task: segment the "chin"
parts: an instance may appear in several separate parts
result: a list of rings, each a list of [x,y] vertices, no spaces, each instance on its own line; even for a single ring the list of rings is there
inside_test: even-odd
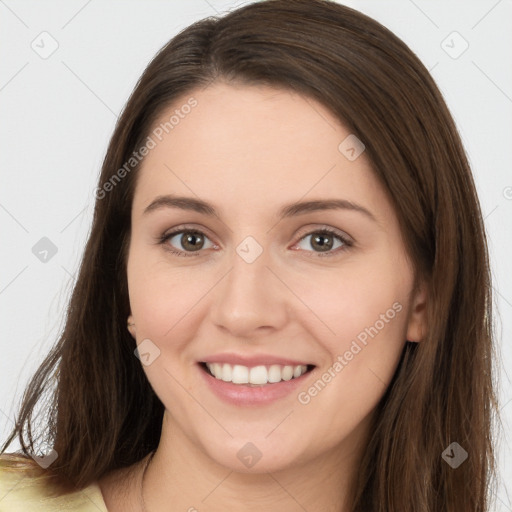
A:
[[[206,447],[208,455],[217,463],[235,472],[253,474],[260,474],[281,471],[299,463],[299,451],[297,445],[290,442],[291,435],[288,439],[288,443],[284,444],[282,438],[276,436],[275,441],[268,438],[268,433],[260,436],[237,438],[230,438],[227,442],[225,439],[214,445],[209,441],[209,446]]]

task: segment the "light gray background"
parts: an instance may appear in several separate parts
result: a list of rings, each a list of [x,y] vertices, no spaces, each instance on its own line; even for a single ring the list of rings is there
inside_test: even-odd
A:
[[[0,173],[0,223],[2,231],[0,288],[1,334],[0,378],[0,438],[3,442],[12,425],[16,406],[29,379],[57,337],[92,218],[96,182],[102,160],[117,117],[145,66],[155,54],[174,34],[194,21],[248,3],[242,1],[192,0],[160,1],[94,0],[28,1],[0,0]],[[510,342],[512,303],[511,251],[512,187],[512,34],[511,27],[512,4],[510,0],[439,1],[415,0],[340,1],[363,12],[385,24],[413,49],[431,72],[455,117],[473,168],[489,236],[497,311],[496,328],[503,369],[511,366],[512,350]],[[505,369],[501,375],[500,397],[505,429],[499,452],[503,483],[512,481],[511,419],[512,413],[512,386]],[[39,261],[31,249],[42,237],[50,238],[58,252],[46,262]],[[512,487],[501,484],[495,510],[512,511]],[[44,55],[57,43],[58,47],[51,56]],[[19,448],[15,442],[8,451]]]

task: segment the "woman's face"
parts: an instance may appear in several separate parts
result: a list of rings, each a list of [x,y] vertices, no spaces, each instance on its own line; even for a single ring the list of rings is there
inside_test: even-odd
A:
[[[132,211],[132,228],[127,270],[134,336],[140,346],[144,371],[166,410],[166,417],[201,453],[216,462],[239,471],[274,471],[309,461],[325,454],[351,455],[367,433],[371,415],[393,376],[406,339],[418,341],[423,333],[423,295],[411,296],[414,273],[405,253],[397,218],[357,139],[322,104],[287,91],[264,87],[216,84],[185,96],[160,118],[147,143],[148,152],[138,177]],[[210,375],[205,361],[217,376]]]

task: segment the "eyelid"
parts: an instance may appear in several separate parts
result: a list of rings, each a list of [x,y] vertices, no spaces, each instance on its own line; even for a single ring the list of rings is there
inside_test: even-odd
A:
[[[346,242],[355,243],[354,239],[344,231],[326,224],[313,224],[301,228],[296,236],[298,239],[296,243],[302,240],[305,236],[324,230],[329,231],[347,240]],[[159,240],[164,237],[177,234],[184,231],[195,231],[207,235],[210,239],[215,238],[208,229],[202,226],[197,227],[192,224],[180,224],[166,231],[160,236],[156,238]]]
[[[314,226],[309,225],[305,227],[300,229],[297,236],[299,237],[298,241],[300,241],[306,236],[315,233],[325,231],[329,232],[353,244],[355,243],[354,239],[347,233],[339,229],[326,224],[325,225],[319,224],[312,225]]]
[[[334,250],[324,252],[308,251],[304,251],[314,257],[324,257],[335,256],[350,248],[355,244],[354,240],[351,236],[340,230],[327,225],[317,225],[317,227],[311,226],[302,228],[297,236],[298,238],[292,247],[294,247],[307,237],[319,233],[325,233],[341,240],[343,246]],[[196,232],[208,238],[214,246],[214,248],[218,248],[219,244],[215,243],[209,233],[209,230],[203,227],[199,228],[189,224],[183,224],[166,231],[160,236],[156,237],[157,243],[163,245],[176,235],[183,234],[187,232]],[[181,251],[170,246],[164,248],[177,256],[200,256],[205,252],[203,248],[198,251]]]
[[[164,249],[178,256],[200,256],[205,252],[204,248],[196,252],[192,251],[183,251],[174,248],[167,243],[171,239],[178,235],[183,234],[188,232],[200,234],[211,241],[213,248],[217,248],[220,246],[214,242],[207,229],[203,227],[197,228],[187,224],[188,225],[179,225],[166,231],[161,235],[156,237],[156,244],[167,245]]]
[[[196,232],[202,234],[206,236],[211,240],[216,246],[220,245],[216,243],[211,239],[215,238],[208,229],[202,226],[201,227],[197,227],[193,225],[189,224],[181,224],[183,225],[178,225],[165,231],[164,231],[162,235],[156,237],[157,241],[162,239],[167,238],[186,232]]]
[[[332,257],[334,258],[339,255],[350,249],[354,246],[354,239],[340,230],[329,226],[324,226],[317,228],[308,228],[305,233],[299,236],[298,241],[293,245],[296,246],[307,237],[318,233],[327,235],[340,240],[343,246],[325,252],[305,251],[304,250],[306,257],[313,258]]]

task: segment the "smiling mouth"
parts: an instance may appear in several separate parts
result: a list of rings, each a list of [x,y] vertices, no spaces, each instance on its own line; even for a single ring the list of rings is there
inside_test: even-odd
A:
[[[299,365],[295,366],[287,365],[261,365],[250,367],[239,365],[232,365],[228,363],[208,363],[202,362],[198,364],[203,370],[215,379],[230,383],[251,386],[264,386],[270,384],[276,384],[285,381],[297,379],[310,372],[315,368],[315,365]]]

